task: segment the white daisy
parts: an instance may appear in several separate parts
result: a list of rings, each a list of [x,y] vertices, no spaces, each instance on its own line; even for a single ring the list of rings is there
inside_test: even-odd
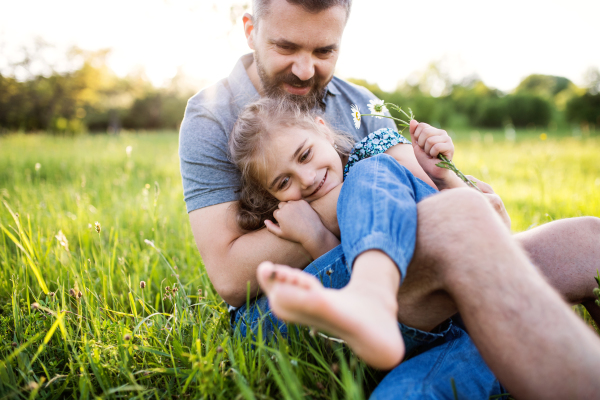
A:
[[[384,104],[384,100],[375,99],[371,99],[368,105],[369,110],[371,114],[384,115],[384,113],[388,111],[388,110]],[[383,117],[375,117],[380,119]]]
[[[352,115],[354,123],[356,129],[359,129],[361,124],[361,116],[360,111],[358,106],[353,104],[351,107]]]

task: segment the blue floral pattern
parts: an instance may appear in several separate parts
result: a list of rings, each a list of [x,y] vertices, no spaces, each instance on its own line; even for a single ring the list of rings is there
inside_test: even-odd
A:
[[[410,144],[410,142],[399,133],[396,131],[389,128],[382,128],[370,134],[354,145],[354,148],[348,158],[348,162],[344,168],[343,178],[345,179],[350,169],[356,162],[384,152],[391,147],[401,143]]]

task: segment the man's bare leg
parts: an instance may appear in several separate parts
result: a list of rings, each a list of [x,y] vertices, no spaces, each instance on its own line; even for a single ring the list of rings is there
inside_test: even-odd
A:
[[[397,314],[398,308],[396,298],[400,280],[400,274],[395,264],[384,253],[375,250],[362,253],[360,262],[355,263],[351,279],[347,286],[339,290],[324,288],[316,278],[299,270],[266,262],[260,265],[257,272],[259,284],[268,297],[271,309],[279,319],[318,328],[345,340],[358,356],[371,366],[381,369],[391,369],[400,363],[404,356],[405,348],[397,322]]]
[[[482,197],[474,191],[460,189],[443,193],[418,203],[419,221],[415,254],[399,293],[399,319],[407,325],[426,329],[434,326],[456,310],[460,312],[472,338],[487,363],[503,384],[518,398],[595,398],[600,394],[600,340],[572,311],[534,266]]]
[[[581,217],[554,221],[536,228],[514,235],[525,250],[531,260],[547,278],[552,286],[557,289],[566,301],[572,304],[584,304],[596,324],[600,326],[600,308],[594,302],[593,290],[597,285],[594,278],[600,269],[600,219],[593,217]]]
[[[594,277],[600,267],[600,218],[582,217],[555,221],[513,236],[524,249],[532,262],[569,304],[583,304],[598,325],[600,322],[600,308],[594,302],[593,288],[597,287]],[[429,331],[457,312],[456,304],[444,289],[438,273],[429,268],[422,268],[421,264],[429,263],[423,249],[420,249],[422,241],[418,240],[415,256],[408,268],[407,276],[399,291],[399,320],[409,326],[422,330]]]

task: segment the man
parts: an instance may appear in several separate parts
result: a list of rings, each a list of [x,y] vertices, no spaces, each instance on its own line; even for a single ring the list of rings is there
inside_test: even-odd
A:
[[[247,104],[263,95],[286,97],[306,107],[320,107],[331,124],[361,138],[370,132],[387,125],[385,120],[369,119],[359,131],[354,130],[349,111],[349,104],[366,104],[373,95],[332,76],[350,8],[350,1],[300,1],[273,0],[254,2],[254,17],[244,15],[244,30],[254,56],[243,56],[228,78],[194,96],[189,102],[181,129],[180,146],[181,166],[186,202],[194,235],[208,273],[218,293],[231,305],[240,306],[246,302],[248,281],[252,293],[258,293],[257,266],[264,259],[302,269],[310,262],[300,245],[276,238],[265,230],[250,233],[241,231],[234,220],[239,175],[227,157],[228,136],[240,110]],[[456,308],[461,310],[475,341],[494,371],[510,389],[523,394],[542,393],[543,381],[557,371],[541,369],[537,379],[530,379],[525,372],[539,366],[540,348],[529,352],[527,345],[517,346],[515,338],[502,331],[497,335],[489,328],[505,322],[506,329],[524,330],[527,344],[540,342],[539,334],[532,327],[543,316],[544,300],[548,300],[552,313],[540,322],[542,330],[557,319],[570,326],[572,314],[538,275],[525,267],[525,281],[513,268],[522,265],[523,258],[513,244],[493,228],[487,234],[499,240],[497,247],[488,243],[490,254],[512,254],[517,262],[507,276],[495,276],[490,264],[493,260],[471,247],[463,254],[440,255],[440,251],[450,249],[445,242],[434,248],[430,240],[439,237],[428,206],[444,207],[436,201],[419,205],[419,222],[415,255],[401,291],[399,319],[406,325],[423,329],[417,333],[425,335],[434,327],[422,325],[421,316],[431,312],[427,306],[434,304],[445,313]],[[588,246],[590,252],[598,251],[598,221],[594,219],[566,220],[522,235],[518,239],[555,286],[574,303],[591,299],[595,266],[580,249]],[[445,195],[455,197],[451,204],[456,210],[448,211],[449,218],[439,224],[452,224],[456,237],[470,238],[482,222],[467,218],[465,211],[480,211],[481,221],[489,221],[484,207],[479,201],[461,193]],[[338,191],[311,203],[331,232],[339,232],[335,210]],[[531,296],[519,293],[519,301],[537,305],[529,312],[522,312],[518,318],[501,318],[511,306],[513,312],[521,311],[521,303],[506,305],[504,295],[514,294],[518,281],[539,287]],[[328,254],[309,266],[315,273],[327,271],[331,287],[341,287],[349,280],[342,270],[327,269]],[[473,267],[473,263],[463,259],[467,253],[472,257],[479,256],[486,267],[479,269],[490,274],[478,274],[471,270],[465,279],[443,272],[464,270],[461,266]],[[439,261],[436,272],[449,278],[432,284],[416,272],[419,265],[431,265],[431,260]],[[596,350],[593,340],[577,325],[576,336]],[[585,231],[590,241],[575,241],[569,233]],[[416,163],[411,146],[404,146],[406,163]],[[562,361],[576,369],[573,359],[562,351]],[[410,360],[414,364],[436,350],[439,346]],[[503,282],[500,288],[494,288],[491,278]],[[562,240],[556,247],[549,246],[556,237]],[[475,351],[468,354],[474,360],[481,360]],[[557,345],[557,337],[549,337],[548,343]],[[489,308],[477,309],[476,304],[487,304]],[[443,365],[448,371],[456,362]],[[460,295],[467,293],[471,295],[464,301]],[[408,390],[400,385],[390,385],[401,390]],[[568,272],[560,269],[565,265],[571,267]],[[488,319],[496,320],[496,324],[486,324]],[[475,305],[468,300],[479,300]],[[464,239],[463,246],[471,243]],[[478,324],[487,329],[477,329]]]

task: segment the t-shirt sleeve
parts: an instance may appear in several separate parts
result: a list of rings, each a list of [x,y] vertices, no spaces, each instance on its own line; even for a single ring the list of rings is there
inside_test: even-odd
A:
[[[194,106],[189,103],[180,129],[179,146],[180,168],[181,171],[185,202],[188,213],[197,209],[226,202],[238,200],[239,196],[240,175],[237,169],[228,157],[228,136],[231,126],[226,126],[207,110],[200,106]]]

